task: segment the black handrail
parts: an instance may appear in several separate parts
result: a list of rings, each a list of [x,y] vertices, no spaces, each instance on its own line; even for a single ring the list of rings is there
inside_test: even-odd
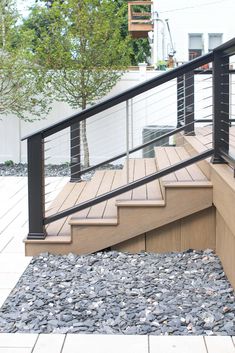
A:
[[[214,52],[219,52],[224,54],[224,56],[231,56],[235,54],[235,38],[232,38],[232,39],[228,41],[213,49]]]
[[[197,155],[198,156],[191,157],[185,160],[156,172],[144,177],[132,182],[125,186],[123,186],[109,192],[105,193],[90,200],[79,204],[79,205],[69,208],[54,215],[44,218],[44,223],[45,225],[53,222],[77,212],[107,200],[143,185],[160,178],[171,173],[188,166],[199,161],[207,158],[213,155],[214,151],[213,148],[205,151]]]
[[[116,105],[126,101],[138,95],[178,77],[188,72],[193,70],[199,66],[201,66],[210,62],[213,60],[213,51],[189,62],[169,71],[165,72],[154,78],[146,81],[134,87],[124,91],[110,98],[104,100],[84,110],[54,124],[46,128],[41,129],[32,134],[26,136],[22,138],[22,141],[33,137],[39,134],[41,135],[41,138],[45,138],[64,129],[69,127],[74,124],[84,120]]]

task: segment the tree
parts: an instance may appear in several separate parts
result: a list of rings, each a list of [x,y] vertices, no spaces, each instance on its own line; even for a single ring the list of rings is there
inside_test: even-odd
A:
[[[29,57],[27,57],[24,46],[25,44],[26,36],[20,36],[17,23],[19,16],[16,10],[14,1],[6,0],[2,0],[0,4],[0,16],[1,20],[0,25],[0,96],[0,115],[5,116],[9,114],[15,114],[18,118],[30,121],[37,119],[41,119],[49,110],[49,104],[50,100],[49,96],[44,94],[46,87],[45,82],[42,78],[41,71],[39,67],[29,63]]]
[[[131,65],[135,66],[142,62],[146,62],[150,56],[150,45],[148,39],[144,38],[140,38],[134,39],[132,38],[129,43],[130,47],[130,55]],[[120,32],[123,39],[125,39],[128,35],[128,4],[127,0],[113,0],[113,3],[116,8],[116,12],[122,10],[122,15],[120,19]],[[149,5],[145,6],[141,5],[135,5],[135,12],[141,12],[143,11],[150,12],[151,10]],[[51,8],[55,0],[34,0],[37,2],[46,4],[46,6]],[[60,0],[61,5],[66,0]]]
[[[71,107],[84,109],[98,100],[106,94],[116,83],[120,77],[123,71],[130,63],[130,54],[129,37],[123,39],[120,32],[120,25],[122,21],[123,7],[118,10],[112,0],[67,0],[62,2],[55,0],[45,7],[38,5],[34,7],[28,20],[24,23],[34,34],[34,40],[32,49],[39,61],[40,65],[44,65],[51,73],[51,81],[55,94],[56,100],[67,102]],[[81,122],[81,134],[84,156],[84,167],[89,167],[89,151],[86,130],[86,121]]]

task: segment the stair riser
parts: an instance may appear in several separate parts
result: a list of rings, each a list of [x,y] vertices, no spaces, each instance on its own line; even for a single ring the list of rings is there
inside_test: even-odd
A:
[[[111,226],[101,227],[97,226],[91,227],[72,226],[72,238],[73,246],[77,253],[81,253],[82,254],[97,251],[111,246],[132,238],[138,235],[152,230],[174,221],[182,218],[194,213],[212,206],[212,188],[190,188],[182,189],[178,187],[176,188],[166,188],[166,198],[168,206],[155,208],[155,207],[147,208],[149,207],[118,207],[118,216],[119,222],[118,226]]]
[[[189,187],[185,188],[177,187],[167,187],[165,190],[166,206],[162,207],[129,207],[122,206],[118,207],[118,225],[111,225],[99,226],[95,225],[85,226],[71,225],[72,242],[67,244],[50,244],[46,243],[32,244],[26,244],[26,255],[36,255],[41,252],[48,251],[57,254],[65,254],[69,252],[73,252],[79,254],[84,254],[98,251],[122,242],[137,236],[185,217],[212,206],[212,187],[206,187],[201,188]]]

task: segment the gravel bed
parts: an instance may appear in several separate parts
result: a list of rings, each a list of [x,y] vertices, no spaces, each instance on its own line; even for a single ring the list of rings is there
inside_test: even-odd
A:
[[[27,164],[19,163],[17,164],[13,163],[9,163],[9,165],[5,163],[1,164],[0,165],[0,176],[27,176]],[[70,168],[68,164],[64,164],[56,165],[50,164],[45,166],[45,176],[48,177],[57,177],[70,176]],[[106,169],[122,169],[123,165],[119,164],[113,165],[115,164],[109,164],[98,168],[99,170]],[[94,171],[92,171],[85,174],[83,174],[81,178],[84,180],[90,180],[94,173]]]
[[[70,333],[135,334],[168,335],[235,335],[235,308],[234,291],[225,276],[218,257],[210,250],[203,251],[189,251],[182,253],[157,254],[149,253],[132,254],[110,251],[83,256],[79,256],[71,254],[67,256],[56,256],[48,254],[43,254],[33,259],[6,301],[0,310],[0,332]]]

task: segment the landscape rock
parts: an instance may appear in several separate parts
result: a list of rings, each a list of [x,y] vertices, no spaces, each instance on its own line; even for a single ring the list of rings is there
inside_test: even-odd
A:
[[[109,251],[82,256],[72,254],[57,256],[45,253],[33,258],[31,262],[0,310],[0,332],[63,333],[82,333],[162,335],[235,335],[235,303],[234,292],[224,273],[219,259],[211,249],[204,251],[195,251],[191,250],[181,253],[170,253],[164,254],[144,253],[134,254]]]

